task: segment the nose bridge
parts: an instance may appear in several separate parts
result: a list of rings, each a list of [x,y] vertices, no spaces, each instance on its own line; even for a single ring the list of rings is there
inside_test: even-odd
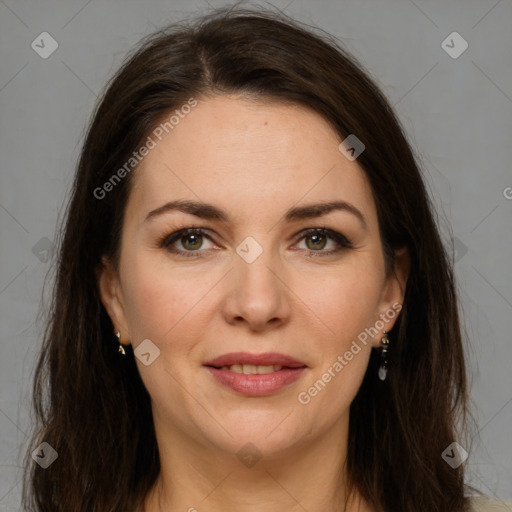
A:
[[[279,266],[278,259],[271,245],[271,236],[267,234],[265,235],[248,236],[237,245],[236,250],[238,257],[236,265],[237,279],[241,285],[251,287],[257,289],[262,288],[274,287],[273,281],[277,279],[275,274]]]
[[[271,248],[271,235],[248,236],[236,247],[237,257],[235,261],[234,283],[231,292],[229,314],[235,317],[242,317],[250,323],[263,324],[275,318],[285,317],[286,311],[286,288],[283,283],[284,279],[278,275],[282,272],[282,267],[279,262],[279,255]]]

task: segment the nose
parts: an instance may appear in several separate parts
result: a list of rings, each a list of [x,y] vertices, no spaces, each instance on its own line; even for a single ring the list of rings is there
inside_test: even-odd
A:
[[[271,250],[263,250],[259,256],[253,261],[237,255],[234,262],[234,268],[229,274],[226,294],[223,306],[223,313],[227,322],[234,325],[245,323],[252,331],[262,331],[280,326],[286,323],[289,319],[291,307],[290,300],[292,293],[286,282],[285,269],[279,262],[278,256],[273,254]]]

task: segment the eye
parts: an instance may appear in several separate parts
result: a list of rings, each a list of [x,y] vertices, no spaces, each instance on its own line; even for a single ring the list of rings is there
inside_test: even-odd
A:
[[[306,244],[306,248],[311,256],[317,257],[318,256],[328,256],[342,251],[348,249],[353,249],[353,246],[349,239],[340,233],[335,231],[323,228],[312,228],[302,232],[300,240],[304,240]],[[326,251],[321,249],[324,249],[329,239],[334,241],[334,248]],[[307,242],[311,239],[311,243]]]
[[[188,257],[201,257],[201,254],[196,254],[203,244],[203,239],[205,238],[212,241],[211,237],[207,235],[203,229],[199,228],[187,228],[175,232],[163,238],[159,245],[169,250],[170,252]],[[176,242],[180,243],[182,247],[187,250],[182,250],[175,247]]]
[[[310,256],[316,257],[321,256],[328,256],[349,249],[353,249],[353,246],[349,239],[340,233],[324,228],[312,228],[300,233],[299,241],[305,240],[306,248]],[[204,257],[203,252],[209,248],[202,247],[205,239],[213,242],[212,238],[201,228],[185,228],[165,236],[159,241],[158,246],[165,248],[172,253],[188,257]],[[334,247],[328,250],[324,250],[328,240],[334,241]],[[183,249],[176,247],[179,243]]]

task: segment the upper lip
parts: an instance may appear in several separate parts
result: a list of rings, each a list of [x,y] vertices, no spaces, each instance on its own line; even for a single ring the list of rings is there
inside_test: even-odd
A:
[[[260,366],[273,365],[278,365],[293,368],[297,368],[306,366],[304,363],[297,360],[290,356],[283,354],[274,352],[268,353],[254,354],[243,352],[235,352],[222,355],[205,363],[203,365],[218,367],[235,365],[236,364],[244,364]]]

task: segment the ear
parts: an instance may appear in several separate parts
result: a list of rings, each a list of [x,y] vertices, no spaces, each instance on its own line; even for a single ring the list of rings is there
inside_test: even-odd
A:
[[[398,317],[403,303],[410,267],[410,255],[407,247],[402,247],[394,251],[395,255],[394,268],[386,280],[383,288],[379,305],[379,318],[384,325],[381,331],[374,340],[378,346],[383,335],[383,331],[389,332],[393,327]]]
[[[122,291],[118,274],[114,269],[107,257],[103,256],[100,263],[95,268],[97,284],[101,300],[111,320],[114,327],[114,331],[120,331],[121,335],[121,340],[125,340],[131,338],[126,320]]]

